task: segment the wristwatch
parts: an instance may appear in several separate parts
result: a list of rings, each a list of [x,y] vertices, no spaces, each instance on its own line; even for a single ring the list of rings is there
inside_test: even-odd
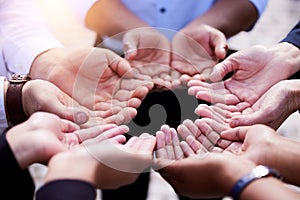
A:
[[[22,89],[25,83],[31,79],[29,75],[18,75],[14,74],[8,81],[8,86],[6,94],[6,101],[5,99],[6,105],[6,115],[8,123],[10,127],[18,124],[23,122],[28,118],[24,112],[22,101]]]
[[[244,188],[248,185],[255,180],[265,177],[270,176],[272,176],[281,180],[282,178],[278,171],[275,170],[275,169],[262,165],[258,165],[248,174],[244,176],[240,179],[237,182],[234,186],[231,192],[231,196],[232,196],[234,200],[238,200],[241,193]]]

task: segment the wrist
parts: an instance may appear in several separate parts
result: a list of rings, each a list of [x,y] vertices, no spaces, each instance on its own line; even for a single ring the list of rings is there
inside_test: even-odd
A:
[[[90,163],[90,160],[86,160],[86,156],[85,154],[87,153],[85,148],[78,147],[75,151],[71,150],[56,154],[50,160],[48,166],[48,172],[46,176],[45,181],[47,182],[64,179],[79,180],[87,182],[93,185],[95,185],[95,174],[94,174],[96,170],[95,165],[95,163]]]
[[[262,178],[266,178],[267,177],[272,176],[276,178],[281,180],[281,176],[279,173],[279,172],[272,168],[266,167],[268,166],[258,165],[251,170],[251,172],[245,175],[238,180],[233,187],[231,191],[231,196],[232,196],[234,200],[238,200],[247,187],[255,182],[256,182]]]
[[[288,78],[300,70],[300,52],[299,48],[290,43],[286,42],[282,42],[270,48],[270,49],[272,53],[271,57],[278,58],[278,62],[277,66],[280,67],[278,70],[283,70],[287,72],[287,78]]]
[[[11,79],[7,82],[10,82],[5,86],[6,88],[5,99],[5,103],[6,115],[8,123],[9,126],[13,126],[19,124],[23,122],[28,118],[24,111],[23,105],[22,94],[23,87],[31,78],[27,75],[13,75]]]

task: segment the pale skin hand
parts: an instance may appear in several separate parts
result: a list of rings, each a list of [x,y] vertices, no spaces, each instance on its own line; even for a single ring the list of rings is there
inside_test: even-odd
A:
[[[22,102],[24,111],[27,116],[31,115],[35,112],[41,111],[55,114],[64,119],[72,121],[79,125],[84,123],[88,121],[89,115],[87,109],[81,106],[74,100],[58,88],[53,84],[47,81],[41,80],[31,80],[24,85],[22,91]]]
[[[103,142],[95,141],[92,143],[84,143],[71,151],[58,154],[51,159],[48,166],[50,170],[46,176],[46,182],[62,179],[73,179],[86,181],[94,185],[98,188],[105,189],[114,189],[134,182],[142,171],[151,165],[152,157],[152,153],[156,142],[154,137],[147,134],[143,134],[139,137],[133,137],[125,144],[121,144],[125,142],[125,137],[117,136]]]
[[[187,136],[187,140],[180,143],[171,138],[175,138],[178,137],[175,130],[171,131],[171,129],[165,125],[157,133],[157,152],[161,151],[155,155],[157,159],[153,162],[160,174],[170,183],[177,193],[183,195],[194,198],[213,197],[228,195],[233,185],[238,179],[240,177],[252,169],[255,164],[247,160],[239,160],[231,154],[210,153],[203,157],[199,152],[203,152],[205,148],[196,140],[191,135]],[[179,152],[181,147],[181,155],[184,151],[184,156],[176,157],[176,152]],[[221,181],[220,177],[224,177]],[[236,171],[232,169],[238,169]]]
[[[133,68],[139,73],[141,78],[143,78],[142,74],[143,75],[151,78],[155,85],[159,88],[163,87],[171,89],[180,85],[179,77],[180,75],[177,71],[170,69],[170,55],[171,47],[170,43],[166,37],[153,28],[147,27],[130,30],[126,32],[123,38],[123,42],[125,57],[130,63]]]
[[[286,81],[281,81],[273,86],[264,94],[252,105],[244,109],[240,109],[239,105],[230,105],[228,106],[220,103],[213,105],[209,106],[205,105],[199,105],[195,112],[198,116],[203,117],[213,118],[220,123],[224,123],[229,124],[230,127],[244,126],[256,124],[264,124],[269,126],[275,129],[279,128],[282,123],[287,119],[290,114],[296,111],[299,107],[298,97],[299,95],[299,81],[295,80],[284,80]]]
[[[260,98],[250,107],[243,110],[241,114],[233,116],[229,121],[231,127],[243,126],[257,124],[264,124],[269,126],[274,129],[278,129],[283,122],[288,118],[290,114],[296,111],[299,107],[298,96],[299,98],[299,93],[298,89],[300,84],[298,80],[286,80],[280,82],[276,84],[272,87]]]
[[[126,126],[118,126],[111,124],[89,128],[90,129],[79,129],[78,125],[66,120],[61,119],[55,115],[48,113],[38,112],[33,114],[27,121],[9,130],[6,136],[9,144],[21,168],[23,169],[27,168],[30,164],[37,163],[46,164],[51,157],[57,153],[68,150],[68,149],[79,144],[83,141],[103,140],[122,134],[123,134],[129,130]]]
[[[172,41],[172,57],[171,66],[178,71],[186,74],[190,76],[197,74],[205,74],[209,73],[218,60],[224,58],[226,54],[227,50],[227,46],[226,39],[223,33],[216,29],[207,25],[202,24],[198,26],[187,27],[179,31],[174,37]]]
[[[205,86],[207,91],[203,91],[203,87],[198,89],[199,94],[196,94],[200,97],[202,92],[204,96],[213,96],[215,102],[220,102],[224,103],[224,96],[227,94],[231,94],[237,98],[235,102],[230,102],[230,104],[238,103],[238,100],[244,104],[248,104],[250,106],[258,99],[273,85],[280,81],[288,78],[300,69],[300,56],[299,49],[288,43],[281,43],[271,48],[266,48],[262,46],[255,46],[250,48],[233,54],[223,61],[215,66],[213,71],[210,76],[209,79],[214,82],[220,81],[224,76],[230,72],[234,72],[234,74],[228,79],[224,81],[224,89],[219,93],[212,89],[214,87],[219,87],[212,83],[211,86]],[[199,80],[195,80],[190,83],[191,85],[195,86]],[[243,109],[248,106],[243,105],[240,109]],[[219,96],[213,94],[217,92]]]
[[[296,185],[300,186],[299,177],[297,171],[299,167],[300,163],[295,157],[298,157],[299,152],[298,151],[300,143],[299,142],[279,135],[272,129],[264,125],[255,125],[251,126],[244,126],[235,128],[221,133],[221,137],[227,140],[242,142],[243,144],[240,149],[236,154],[237,155],[251,160],[257,164],[261,164],[269,166],[274,168],[278,170],[281,174],[286,182]]]
[[[30,72],[31,76],[35,79],[38,78],[50,81],[60,88],[60,89],[73,98],[81,105],[86,107],[93,111],[98,111],[94,114],[100,118],[99,122],[104,118],[113,117],[119,113],[122,115],[122,121],[116,121],[119,124],[126,122],[133,118],[136,114],[135,108],[139,106],[142,100],[151,88],[151,84],[140,81],[133,84],[135,87],[128,88],[122,85],[121,81],[132,76],[131,72],[131,68],[128,62],[112,52],[108,50],[97,48],[85,48],[74,50],[61,48],[57,48],[44,52],[35,59]],[[103,105],[102,103],[108,103],[113,111],[107,112],[107,104]],[[110,119],[109,122],[115,122]]]

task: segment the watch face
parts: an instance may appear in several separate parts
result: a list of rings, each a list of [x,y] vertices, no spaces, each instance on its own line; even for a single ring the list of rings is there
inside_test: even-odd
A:
[[[263,177],[269,174],[270,171],[269,170],[267,167],[260,165],[256,167],[253,171],[253,173],[254,173],[256,177]]]
[[[31,79],[29,75],[25,74],[26,75],[19,75],[13,74],[10,80],[9,81],[10,83],[21,84],[19,83],[24,83],[30,80]]]

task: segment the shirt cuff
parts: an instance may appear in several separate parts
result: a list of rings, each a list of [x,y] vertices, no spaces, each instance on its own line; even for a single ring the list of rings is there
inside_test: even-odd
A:
[[[5,77],[1,76],[0,77],[0,130],[2,131],[6,129],[7,127],[8,129],[8,123],[7,123],[5,107],[4,90],[4,85]]]
[[[20,74],[25,74],[29,73],[30,68],[35,58],[41,53],[53,48],[63,47],[63,45],[54,38],[52,36],[48,38],[46,34],[46,36],[36,36],[28,38],[28,37],[21,42],[19,42],[16,44],[10,43],[11,45],[15,45],[15,48],[6,48],[4,57],[5,57],[7,68],[9,71],[8,79],[11,74],[15,73]]]

